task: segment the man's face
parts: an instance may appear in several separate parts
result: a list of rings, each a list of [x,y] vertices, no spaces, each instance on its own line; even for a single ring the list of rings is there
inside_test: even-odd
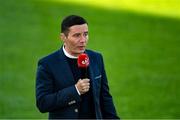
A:
[[[86,46],[88,41],[88,26],[87,24],[84,24],[80,25],[75,25],[70,27],[67,35],[66,37],[64,33],[61,34],[61,39],[64,41],[65,49],[68,53],[74,56],[77,56],[85,51]]]

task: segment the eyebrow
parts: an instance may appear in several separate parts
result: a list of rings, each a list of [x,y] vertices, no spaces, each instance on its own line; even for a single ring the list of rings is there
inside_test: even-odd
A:
[[[80,34],[82,33],[76,32],[78,33],[74,33],[73,35]],[[86,32],[82,32],[84,33],[88,33],[88,31],[84,31]]]

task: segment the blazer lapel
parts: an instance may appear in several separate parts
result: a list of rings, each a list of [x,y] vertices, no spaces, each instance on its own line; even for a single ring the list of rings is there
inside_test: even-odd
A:
[[[94,95],[95,95],[95,91],[96,87],[95,89],[94,77],[92,65],[89,65],[89,78],[90,76],[89,80],[90,78],[92,85],[92,90]]]
[[[94,79],[94,75],[93,70],[94,72],[93,67],[93,60],[92,60],[90,55],[86,52],[85,51],[86,55],[87,53],[90,61],[88,72],[89,70],[89,78],[90,76],[89,80],[90,79],[92,84],[92,88],[93,96],[96,96],[96,90],[95,92],[96,88],[96,87]],[[93,97],[94,99],[95,101],[95,97]]]

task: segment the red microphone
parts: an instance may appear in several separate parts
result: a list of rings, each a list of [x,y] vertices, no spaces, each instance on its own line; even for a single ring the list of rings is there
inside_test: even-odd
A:
[[[81,72],[81,79],[89,77],[87,75],[87,69],[89,65],[89,58],[87,54],[83,53],[79,55],[78,58],[77,63],[78,61],[78,66]]]

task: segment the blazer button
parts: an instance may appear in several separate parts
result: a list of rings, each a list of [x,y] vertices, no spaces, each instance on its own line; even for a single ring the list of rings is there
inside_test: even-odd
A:
[[[78,112],[78,109],[74,109],[75,112]]]

